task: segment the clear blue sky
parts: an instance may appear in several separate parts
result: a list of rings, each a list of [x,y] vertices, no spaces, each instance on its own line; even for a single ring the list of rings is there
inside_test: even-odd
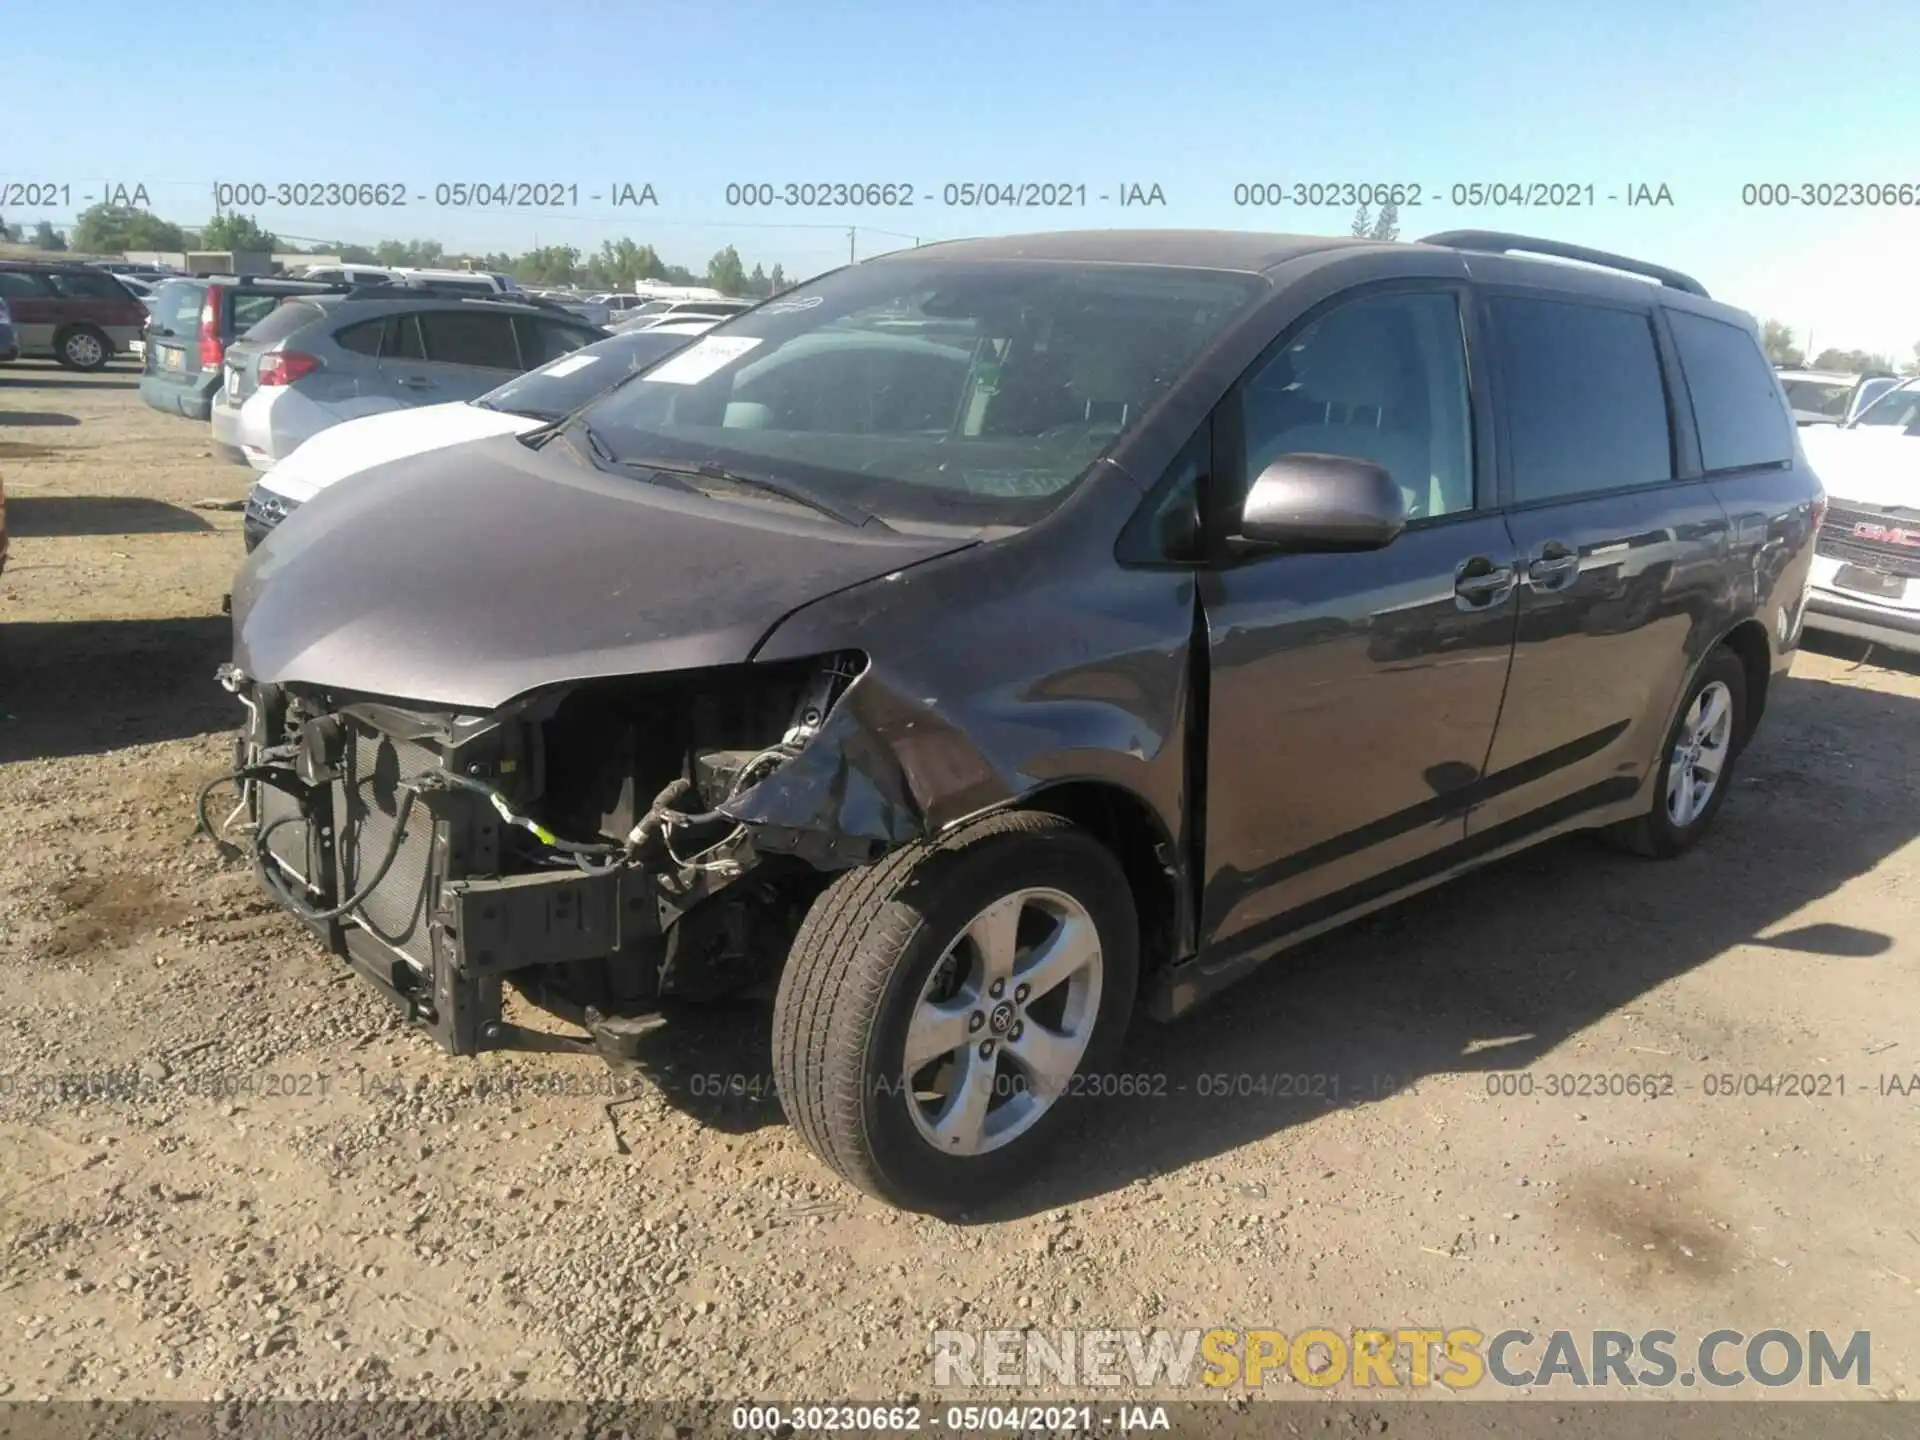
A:
[[[1,180],[70,182],[76,199],[108,180],[145,183],[158,214],[195,224],[211,213],[213,181],[403,181],[417,194],[445,181],[578,183],[579,208],[535,215],[421,206],[380,214],[257,207],[259,221],[289,236],[369,241],[393,235],[436,237],[451,250],[597,244],[623,232],[694,268],[729,241],[746,259],[809,274],[846,258],[849,223],[865,255],[920,237],[1086,226],[1156,224],[1344,233],[1348,209],[1236,209],[1237,181],[1569,182],[1596,186],[1596,210],[1460,209],[1444,195],[1402,215],[1403,237],[1464,225],[1527,231],[1645,255],[1696,273],[1716,292],[1814,333],[1815,343],[1908,350],[1920,337],[1920,290],[1910,281],[1920,210],[1749,209],[1740,187],[1756,181],[1920,182],[1920,11],[1897,5],[1618,0],[1605,5],[1361,0],[1314,6],[1247,0],[1094,4],[974,0],[661,6],[600,0],[548,5],[350,0],[324,7],[95,1],[84,10],[33,2],[9,7]],[[745,211],[725,205],[728,181],[906,181],[936,196],[945,182],[1084,182],[1091,198],[1128,181],[1162,186],[1166,208],[1053,210]],[[652,182],[661,206],[624,214],[586,197],[617,181]],[[1672,208],[1631,209],[1604,198],[1638,182],[1672,187]],[[9,204],[9,222],[60,214]]]

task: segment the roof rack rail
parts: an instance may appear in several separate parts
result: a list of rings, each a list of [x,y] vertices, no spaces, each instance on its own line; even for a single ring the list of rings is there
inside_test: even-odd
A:
[[[544,296],[537,296],[524,292],[514,291],[489,294],[477,294],[462,292],[466,298],[482,301],[512,303],[561,313],[572,314],[563,303]]]
[[[308,281],[300,278],[277,275],[241,275],[223,271],[197,271],[167,278],[202,279],[230,286],[241,286],[255,284],[283,288],[290,297],[311,293],[344,292],[352,287],[340,282]]]
[[[478,293],[464,288],[439,285],[428,282],[411,282],[400,281],[340,286],[351,300],[380,299],[402,300],[409,299],[437,299],[528,304],[533,303],[518,294],[502,293]]]
[[[1638,275],[1655,280],[1665,286],[1704,298],[1712,298],[1702,284],[1684,273],[1662,266],[1579,245],[1503,232],[1483,230],[1454,230],[1423,237],[1418,243],[1493,254],[1519,253],[1562,258]]]

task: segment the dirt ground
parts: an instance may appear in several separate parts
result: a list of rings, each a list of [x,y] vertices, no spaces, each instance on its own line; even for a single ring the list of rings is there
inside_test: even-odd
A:
[[[28,363],[0,369],[0,460],[14,541],[0,602],[0,1397],[31,1398],[437,1397],[888,1399],[932,1395],[928,1332],[1037,1326],[1526,1328],[1872,1332],[1871,1396],[1913,1397],[1920,1366],[1920,1095],[1886,1092],[1920,1073],[1919,674],[1844,651],[1800,655],[1707,843],[1677,863],[1635,861],[1576,838],[1505,864],[1306,947],[1180,1026],[1135,1028],[1123,1067],[1155,1093],[1100,1102],[1035,1186],[965,1225],[904,1216],[842,1189],[788,1131],[772,1093],[765,1006],[745,1003],[671,1032],[632,1074],[581,1056],[448,1057],[433,1049],[190,833],[193,789],[223,769],[234,710],[212,680],[228,636],[220,604],[242,555],[238,514],[197,504],[242,497],[251,477],[213,457],[204,426],[144,409],[126,368],[88,378]],[[1547,1094],[1553,1076],[1674,1076],[1664,1097]],[[1769,1095],[1741,1076],[1843,1076],[1845,1094]],[[1369,1400],[1277,1378],[1265,1394]]]

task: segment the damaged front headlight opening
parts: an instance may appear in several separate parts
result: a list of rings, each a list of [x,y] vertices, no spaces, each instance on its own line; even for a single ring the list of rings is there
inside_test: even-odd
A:
[[[233,770],[201,793],[199,825],[235,858],[251,858],[268,893],[401,1003],[446,1046],[462,1053],[506,1042],[498,989],[503,976],[538,1003],[580,1023],[651,1010],[667,994],[706,999],[772,978],[806,909],[835,869],[868,853],[827,836],[817,857],[780,841],[762,848],[753,818],[735,807],[805,752],[867,662],[855,651],[803,661],[585,681],[528,695],[488,715],[453,714],[257,682],[231,666],[220,677],[248,711]],[[240,806],[216,828],[206,802],[221,783],[240,786]]]

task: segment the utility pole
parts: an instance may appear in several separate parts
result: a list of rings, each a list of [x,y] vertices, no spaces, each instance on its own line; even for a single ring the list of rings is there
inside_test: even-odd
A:
[[[856,259],[855,249],[856,231],[855,227],[849,227],[848,233],[849,243],[849,264],[855,263]]]

